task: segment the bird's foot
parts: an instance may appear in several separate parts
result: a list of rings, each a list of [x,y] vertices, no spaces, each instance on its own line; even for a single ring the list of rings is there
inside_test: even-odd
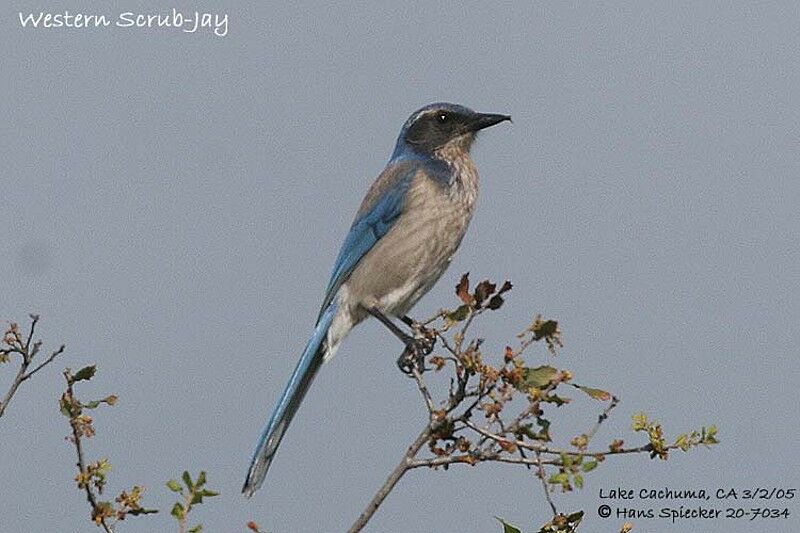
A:
[[[424,358],[432,353],[435,343],[435,335],[429,330],[423,328],[425,331],[415,331],[415,336],[407,339],[405,349],[398,359],[397,364],[401,371],[412,377],[415,369],[421,373],[426,371]]]
[[[435,343],[436,337],[435,331],[429,328],[424,324],[406,315],[404,315],[399,319],[412,330],[415,338],[423,338],[431,343],[430,349],[426,355],[430,354],[433,348],[433,344]]]

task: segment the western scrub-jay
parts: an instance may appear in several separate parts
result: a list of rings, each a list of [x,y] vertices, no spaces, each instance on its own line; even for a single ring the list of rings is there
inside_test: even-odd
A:
[[[414,338],[403,333],[388,317],[403,317],[443,274],[462,240],[472,215],[478,191],[478,173],[469,153],[477,131],[510,119],[508,115],[479,113],[460,105],[438,103],[425,106],[412,114],[403,126],[387,166],[368,190],[336,260],[313,333],[257,444],[242,492],[249,497],[260,487],[285,432],[322,363],[332,357],[348,332],[368,316],[373,315],[386,325],[415,352]]]

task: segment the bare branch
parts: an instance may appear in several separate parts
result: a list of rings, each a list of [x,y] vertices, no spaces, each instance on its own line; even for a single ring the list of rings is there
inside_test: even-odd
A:
[[[558,514],[557,509],[552,499],[549,488],[540,452],[536,451],[535,454],[536,458],[537,470],[537,476],[541,481],[542,486],[545,497],[551,509],[554,516]]]
[[[47,359],[32,370],[24,375],[23,380],[26,380],[33,376],[36,373],[49,364],[57,357],[62,354],[66,346],[62,344],[59,348],[52,353]]]
[[[433,417],[436,410],[435,406],[430,393],[427,386],[422,377],[420,370],[415,366],[412,369],[412,375],[425,402],[428,410],[431,417]]]
[[[41,316],[34,314],[30,314],[29,316],[32,320],[29,332],[25,346],[25,352],[27,353],[30,347],[31,341],[35,331],[36,326]]]
[[[23,362],[18,371],[13,381],[2,402],[0,402],[0,417],[2,417],[8,405],[15,394],[20,384],[24,381],[25,373],[27,365]]]
[[[2,417],[20,385],[53,361],[64,352],[65,347],[63,344],[44,361],[30,371],[27,370],[31,365],[41,346],[41,341],[32,342],[36,327],[40,319],[39,315],[30,314],[31,324],[25,341],[23,341],[16,323],[11,323],[2,340],[5,347],[0,349],[0,362],[7,360],[9,355],[14,354],[19,355],[21,360],[20,366],[8,390],[0,403],[0,417]]]
[[[598,417],[598,419],[594,426],[585,434],[587,439],[587,444],[595,435],[600,428],[600,427],[608,418],[612,410],[619,404],[619,400],[616,396],[612,396],[611,402],[609,404]]]

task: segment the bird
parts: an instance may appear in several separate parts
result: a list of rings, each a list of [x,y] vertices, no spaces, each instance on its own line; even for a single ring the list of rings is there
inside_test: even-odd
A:
[[[477,112],[465,106],[449,103],[433,103],[418,109],[403,124],[386,167],[368,189],[335,261],[313,332],[256,445],[242,491],[248,499],[260,488],[286,431],[319,369],[335,354],[345,336],[357,325],[370,316],[377,318],[407,345],[406,355],[418,359],[428,346],[396,325],[391,318],[399,318],[409,325],[414,323],[405,315],[422,296],[428,292],[444,273],[463,238],[473,214],[478,193],[478,172],[469,152],[479,131],[511,119],[509,115]],[[413,361],[397,361],[405,371]]]

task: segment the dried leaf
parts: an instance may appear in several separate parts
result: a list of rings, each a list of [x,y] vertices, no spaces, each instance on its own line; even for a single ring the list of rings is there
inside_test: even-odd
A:
[[[492,283],[488,280],[484,280],[477,285],[474,292],[474,296],[476,305],[480,306],[487,298],[495,292],[496,285]]]
[[[593,398],[597,400],[604,401],[608,401],[612,399],[612,395],[608,392],[600,389],[594,388],[578,385],[572,385],[581,390]]]
[[[459,282],[456,287],[456,294],[462,302],[466,305],[470,305],[474,302],[472,296],[469,291],[469,272],[463,274]]]

